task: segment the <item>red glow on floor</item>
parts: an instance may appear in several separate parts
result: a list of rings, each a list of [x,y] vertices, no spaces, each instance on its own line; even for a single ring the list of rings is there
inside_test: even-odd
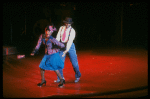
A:
[[[32,57],[28,57],[21,59],[17,59],[16,55],[11,55],[7,56],[3,62],[3,97],[19,98],[20,97],[27,98],[32,97],[36,98],[37,97],[49,97],[60,96],[79,95],[83,95],[83,97],[89,96],[90,97],[139,97],[148,95],[148,89],[141,89],[148,86],[148,52],[143,49],[135,49],[113,50],[105,50],[99,49],[101,50],[77,51],[79,66],[82,76],[80,82],[74,84],[75,77],[73,69],[70,61],[68,57],[66,57],[65,65],[64,70],[64,75],[66,82],[63,88],[58,88],[58,84],[53,82],[56,78],[56,74],[52,71],[45,71],[46,86],[42,87],[37,87],[37,83],[39,83],[41,79],[40,75],[39,64],[44,55],[42,55]],[[136,91],[126,92],[126,90],[135,88],[140,89]],[[118,92],[118,94],[109,94],[112,92]],[[122,92],[123,93],[119,93],[119,91]]]

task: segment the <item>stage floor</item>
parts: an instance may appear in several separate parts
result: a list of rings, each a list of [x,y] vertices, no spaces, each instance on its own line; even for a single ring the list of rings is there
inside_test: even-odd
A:
[[[64,70],[64,75],[66,82],[63,88],[58,88],[58,83],[54,83],[57,77],[54,71],[45,71],[46,86],[38,87],[37,85],[41,80],[41,78],[39,66],[40,62],[43,57],[44,56],[40,54],[36,56],[25,55],[27,56],[22,59],[17,59],[17,55],[11,55],[3,56],[3,98],[39,98],[43,97],[54,98],[69,98],[67,97],[76,98],[84,98],[88,97],[93,98],[127,98],[148,97],[148,51],[144,49],[94,49],[92,50],[85,50],[77,51],[78,60],[79,64],[79,68],[82,75],[80,80],[78,83],[74,83],[75,78],[75,74],[72,67],[69,57],[66,57]]]

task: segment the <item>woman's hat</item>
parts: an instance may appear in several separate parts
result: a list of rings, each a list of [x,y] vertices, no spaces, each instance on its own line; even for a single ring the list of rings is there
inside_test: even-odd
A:
[[[48,30],[52,32],[57,31],[57,30],[54,26],[50,25],[48,25],[45,29],[46,32]]]
[[[57,31],[57,29],[55,27],[51,26],[49,26],[50,31],[55,32],[53,31]]]
[[[73,23],[72,18],[68,17],[66,17],[66,19],[62,22],[66,23],[71,24]]]

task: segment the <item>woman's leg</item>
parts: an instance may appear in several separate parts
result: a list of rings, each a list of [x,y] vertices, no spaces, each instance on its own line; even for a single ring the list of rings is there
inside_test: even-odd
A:
[[[62,87],[65,82],[65,81],[62,77],[59,71],[60,70],[55,70],[55,72],[60,79],[60,84],[57,86]]]
[[[41,68],[45,65],[45,63],[47,55],[43,55],[45,56],[43,57],[41,62],[40,63],[39,67],[40,69],[41,79],[41,83],[36,84],[39,86],[42,86],[44,83],[46,86],[45,75],[44,77],[45,71],[45,70]]]
[[[44,83],[46,85],[45,77],[44,73],[45,75],[45,70],[40,68],[41,78],[41,83],[36,84],[41,87]]]
[[[66,56],[66,55],[63,57],[62,58],[63,52],[64,51],[60,51],[59,54],[60,57],[63,61],[64,63]],[[62,78],[64,79],[63,73],[63,69],[60,69],[58,70]],[[60,80],[59,76],[57,76],[57,80],[53,81],[56,82],[60,82]]]
[[[55,70],[55,72],[60,79],[63,79],[59,71],[60,70]]]
[[[40,68],[41,77],[41,81],[43,82],[40,83],[44,82],[45,81],[45,77],[44,73],[45,75],[45,70]]]

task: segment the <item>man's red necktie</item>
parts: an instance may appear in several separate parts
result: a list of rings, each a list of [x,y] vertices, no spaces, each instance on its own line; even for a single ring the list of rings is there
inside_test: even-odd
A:
[[[62,39],[62,41],[64,41],[66,36],[66,28],[65,28]]]

